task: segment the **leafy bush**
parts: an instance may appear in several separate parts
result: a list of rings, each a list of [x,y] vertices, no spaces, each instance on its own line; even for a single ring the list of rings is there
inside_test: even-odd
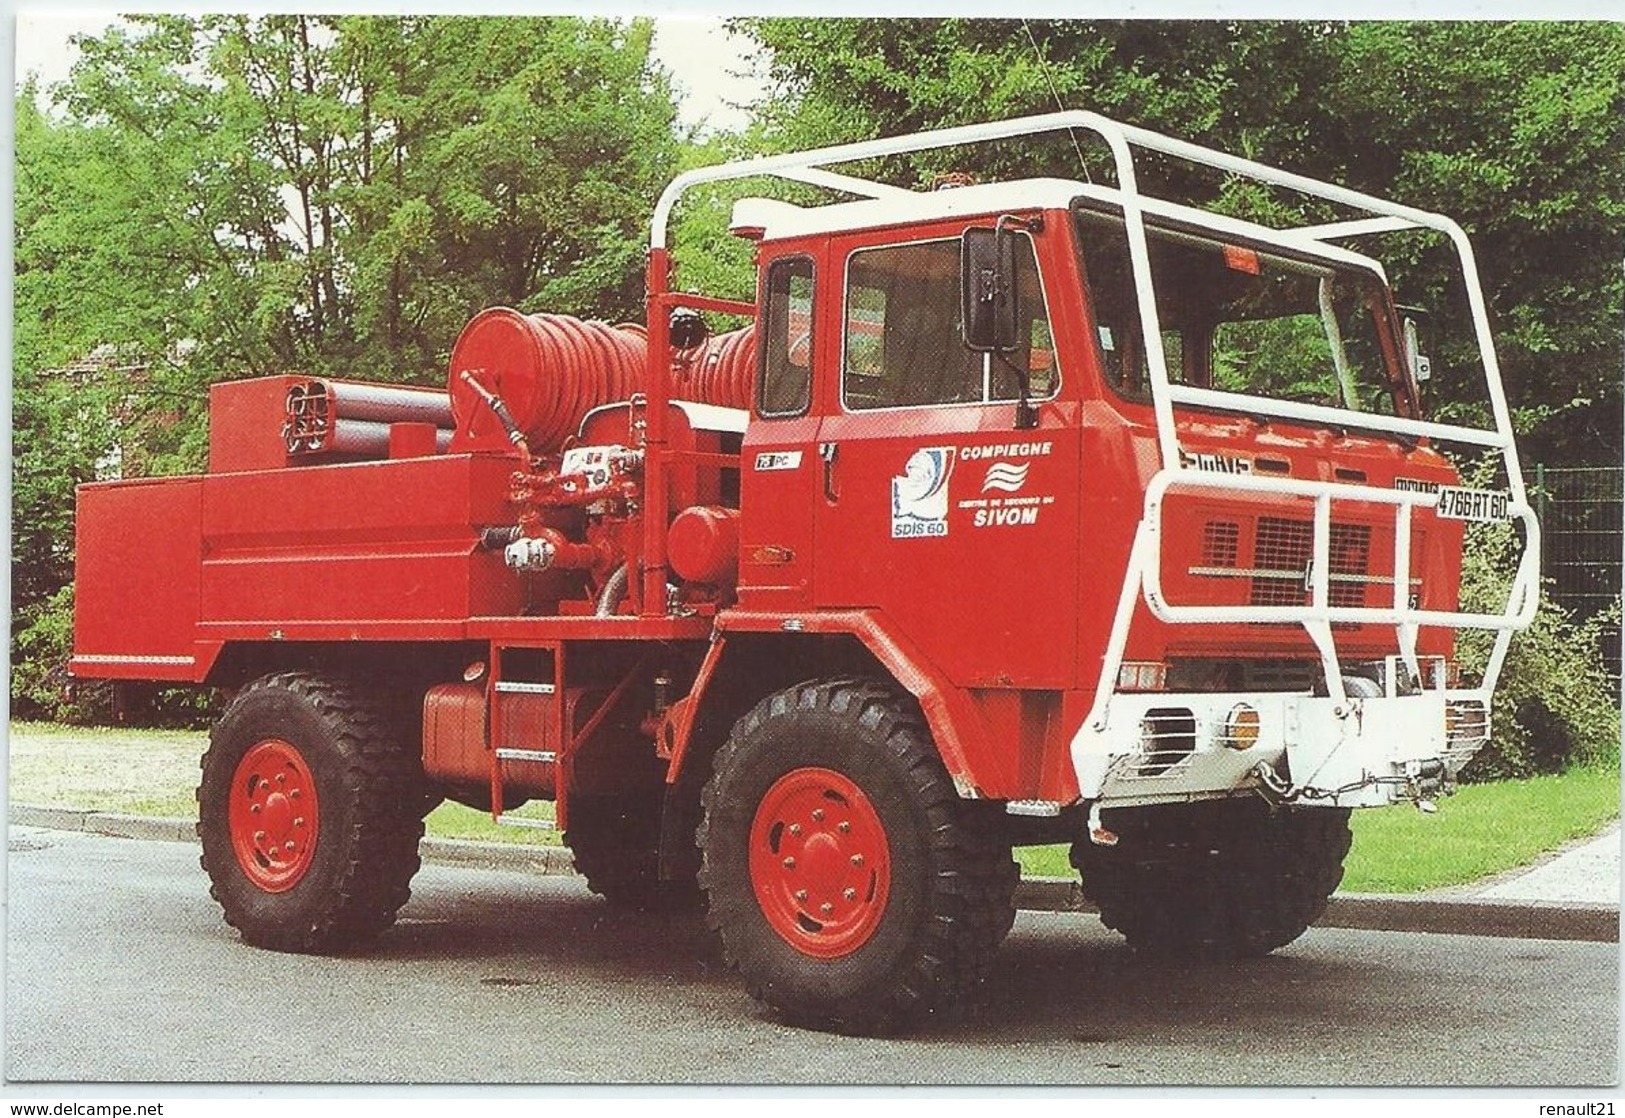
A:
[[[14,620],[11,685],[12,717],[82,725],[102,725],[126,722],[140,726],[201,727],[213,718],[218,704],[213,692],[194,688],[178,688],[136,683],[116,684],[107,681],[77,680],[68,674],[67,665],[72,652],[73,587],[70,583],[30,609],[21,610]]]
[[[1489,780],[1556,772],[1575,764],[1618,765],[1621,724],[1617,692],[1602,664],[1600,638],[1605,631],[1620,624],[1620,603],[1582,623],[1545,595],[1531,627],[1513,637],[1499,680],[1492,712],[1492,739],[1463,773],[1465,780]],[[1500,613],[1513,577],[1519,535],[1511,525],[1473,525],[1468,534],[1463,562],[1461,600],[1464,609]],[[1458,636],[1457,658],[1467,676],[1475,679],[1487,664],[1494,642],[1494,633],[1466,630]]]

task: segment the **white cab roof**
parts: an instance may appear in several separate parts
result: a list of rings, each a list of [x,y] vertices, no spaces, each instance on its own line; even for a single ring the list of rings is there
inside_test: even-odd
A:
[[[762,240],[769,241],[916,224],[935,220],[1045,209],[1065,209],[1081,196],[1114,208],[1122,206],[1123,193],[1114,188],[1055,178],[1035,178],[924,192],[888,191],[884,196],[848,202],[805,207],[767,198],[745,198],[735,203],[730,227],[737,232],[760,233]],[[1292,230],[1280,230],[1139,194],[1138,201],[1148,215],[1175,220],[1227,237],[1265,243],[1316,256],[1333,263],[1365,268],[1387,279],[1378,261]]]

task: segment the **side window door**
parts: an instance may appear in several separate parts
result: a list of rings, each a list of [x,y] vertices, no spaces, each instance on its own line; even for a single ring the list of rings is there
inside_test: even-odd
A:
[[[853,236],[832,241],[827,298],[840,332],[839,352],[822,355],[839,387],[839,405],[821,420],[815,599],[820,607],[876,609],[959,686],[1056,687],[1070,677],[1075,651],[1072,634],[1052,622],[1075,601],[1077,428],[1061,403],[1066,363],[1054,345],[1034,241],[1023,235],[1017,250],[1019,345],[1013,354],[984,355],[964,346],[960,322],[960,239],[955,233],[876,247]],[[1015,428],[1015,401],[1024,375],[1039,416],[1036,428]]]
[[[766,271],[764,286],[760,388],[757,403],[758,414],[765,418],[791,417],[806,414],[811,400],[814,264],[811,257],[799,255],[773,262]]]
[[[814,362],[824,347],[815,344],[820,303],[817,262],[813,254],[798,253],[769,262],[762,272],[757,344],[758,369],[754,415],[742,444],[741,504],[749,513],[741,519],[739,601],[748,608],[806,609],[811,603],[814,508],[818,470],[816,446],[818,419],[814,412]]]

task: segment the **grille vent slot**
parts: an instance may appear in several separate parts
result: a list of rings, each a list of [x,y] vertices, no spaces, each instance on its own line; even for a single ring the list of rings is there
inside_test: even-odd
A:
[[[1281,572],[1269,575],[1259,574],[1253,577],[1250,604],[1260,606],[1299,606],[1305,601],[1305,582],[1303,575],[1313,550],[1313,526],[1311,521],[1265,516],[1258,519],[1255,540],[1255,567],[1261,571]]]
[[[1204,567],[1233,568],[1237,566],[1239,542],[1239,527],[1235,522],[1221,521],[1209,521],[1204,525],[1202,543],[1201,562]]]
[[[1134,774],[1141,777],[1154,777],[1171,773],[1187,766],[1196,749],[1196,719],[1192,710],[1181,707],[1157,707],[1148,710],[1141,721],[1141,755]]]
[[[1366,525],[1332,524],[1330,528],[1330,565],[1329,604],[1334,607],[1365,607],[1366,576],[1368,571],[1371,529]]]
[[[1255,566],[1259,572],[1253,579],[1250,604],[1264,606],[1292,606],[1304,604],[1308,597],[1308,581],[1304,574],[1313,553],[1313,522],[1279,517],[1259,517],[1255,541]],[[1370,548],[1370,527],[1365,525],[1337,524],[1330,525],[1329,604],[1334,607],[1364,607]]]

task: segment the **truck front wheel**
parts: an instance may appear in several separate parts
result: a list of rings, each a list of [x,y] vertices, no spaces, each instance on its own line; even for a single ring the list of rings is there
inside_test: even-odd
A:
[[[792,1023],[847,1033],[880,1034],[911,1028],[983,979],[1013,912],[1010,849],[987,839],[987,829],[972,826],[971,805],[960,801],[912,701],[883,684],[858,679],[805,683],[768,697],[738,723],[716,760],[715,776],[705,789],[700,882],[707,895],[709,923],[720,935],[727,963],[741,974],[751,994]]]
[[[1098,906],[1103,923],[1123,934],[1131,946],[1150,953],[1208,958],[1257,957],[1297,939],[1323,912],[1342,875],[1342,862],[1350,846],[1349,809],[1274,807],[1258,797],[1123,809],[1107,825],[1120,836],[1118,845],[1108,847],[1080,841],[1072,847],[1072,863],[1081,871],[1083,894]]]
[[[266,676],[242,688],[211,732],[198,790],[201,861],[226,919],[251,944],[282,951],[323,952],[363,945],[389,926],[409,895],[409,883],[418,866],[423,778],[417,759],[391,732],[386,710],[344,682],[299,671]]]

